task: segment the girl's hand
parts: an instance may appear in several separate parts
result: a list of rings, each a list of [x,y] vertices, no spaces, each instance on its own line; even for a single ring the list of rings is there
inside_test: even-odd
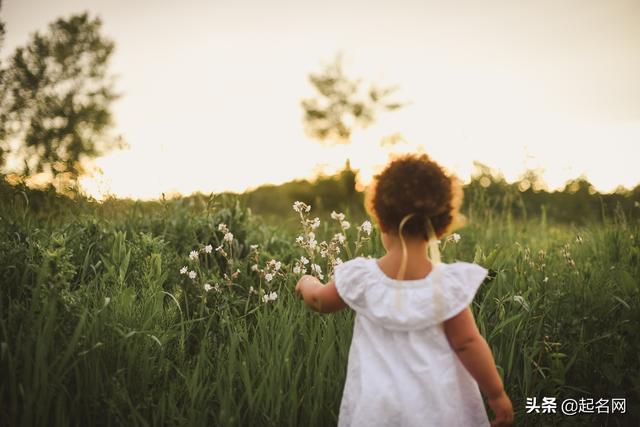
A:
[[[328,284],[324,285],[316,278],[310,275],[303,275],[296,284],[295,290],[297,294],[301,295],[307,305],[314,310],[323,313],[331,313],[343,309],[346,305],[339,295],[334,282],[332,279]]]
[[[495,414],[495,418],[491,422],[491,427],[505,427],[512,426],[514,421],[514,416],[512,404],[504,389],[501,394],[493,398],[488,399],[488,404]]]
[[[304,283],[310,279],[314,279],[314,277],[310,275],[303,275],[299,280],[296,285],[295,287],[295,291],[298,295],[302,295],[302,290]]]

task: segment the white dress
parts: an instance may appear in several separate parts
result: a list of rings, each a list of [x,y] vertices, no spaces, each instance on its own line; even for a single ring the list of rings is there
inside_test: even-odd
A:
[[[486,269],[475,264],[461,262],[436,264],[424,279],[398,281],[387,277],[379,267],[376,259],[358,257],[335,267],[334,277],[337,290],[343,300],[356,312],[353,336],[348,358],[347,374],[339,414],[338,427],[411,426],[443,426],[486,427],[490,425],[477,382],[473,379],[449,344],[441,323],[458,314],[470,304],[487,273]]]

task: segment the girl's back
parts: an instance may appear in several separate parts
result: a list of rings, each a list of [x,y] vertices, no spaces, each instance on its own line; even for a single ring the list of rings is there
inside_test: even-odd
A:
[[[487,273],[484,268],[470,263],[437,264],[425,278],[412,280],[396,280],[389,277],[382,271],[376,259],[357,258],[335,267],[335,287],[345,303],[356,311],[356,317],[339,420],[339,426],[380,426],[384,425],[419,426],[431,425],[438,426],[488,426],[489,422],[477,384],[462,364],[451,347],[442,327],[443,321],[457,314],[469,305]]]
[[[367,189],[366,208],[379,225],[381,241],[387,253],[380,260],[357,258],[335,267],[334,278],[324,286],[313,276],[303,276],[295,287],[308,305],[318,311],[328,313],[350,306],[356,313],[354,332],[348,360],[348,369],[339,418],[339,426],[490,426],[479,390],[487,397],[489,405],[495,413],[494,426],[508,426],[513,424],[513,409],[496,368],[489,346],[479,332],[469,306],[487,273],[486,269],[474,264],[460,262],[440,264],[437,241],[460,224],[459,210],[462,200],[462,189],[459,181],[448,175],[425,155],[415,156],[409,155],[391,162]]]

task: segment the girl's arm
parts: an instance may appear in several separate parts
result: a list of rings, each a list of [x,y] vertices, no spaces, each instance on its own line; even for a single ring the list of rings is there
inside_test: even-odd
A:
[[[488,403],[495,416],[491,423],[491,427],[505,427],[512,426],[514,421],[513,405],[505,391],[500,377],[497,371],[492,353],[486,341],[479,333],[470,308],[468,307],[452,318],[445,321],[445,332],[451,346],[455,351],[463,364],[478,384],[483,393],[488,399]]]
[[[347,306],[341,298],[336,289],[335,282],[332,280],[324,286],[315,276],[305,275],[298,281],[295,289],[302,297],[307,305],[314,310],[323,313],[331,313],[341,310]]]
[[[452,348],[456,353],[463,364],[478,384],[483,393],[487,398],[492,399],[501,396],[504,391],[503,384],[497,371],[492,353],[486,341],[479,332],[471,311],[468,306],[466,309],[454,317],[449,319],[444,322],[446,336]]]

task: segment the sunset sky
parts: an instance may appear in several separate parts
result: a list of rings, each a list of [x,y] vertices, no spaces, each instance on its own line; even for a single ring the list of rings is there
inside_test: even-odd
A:
[[[300,1],[188,0],[184,1],[62,0],[4,0],[0,17],[7,24],[3,58],[57,17],[86,11],[103,18],[103,32],[117,43],[110,69],[118,76],[116,89],[124,95],[113,106],[117,130],[131,147],[97,160],[105,175],[83,183],[95,196],[107,191],[119,196],[151,198],[167,192],[243,190],[265,183],[279,183],[341,168],[348,157],[365,182],[386,159],[390,149],[379,146],[380,138],[399,131],[408,142],[393,149],[407,151],[420,148],[467,180],[476,160],[500,169],[509,181],[517,178],[526,168],[543,169],[543,177],[552,189],[562,186],[566,180],[584,174],[599,190],[610,191],[620,184],[630,187],[640,183],[640,62],[640,0],[495,1]],[[326,147],[304,135],[300,100],[313,94],[308,78],[338,53],[343,51],[346,74],[382,85],[400,85],[396,98],[412,105],[384,116],[371,129],[356,131],[351,145]]]

